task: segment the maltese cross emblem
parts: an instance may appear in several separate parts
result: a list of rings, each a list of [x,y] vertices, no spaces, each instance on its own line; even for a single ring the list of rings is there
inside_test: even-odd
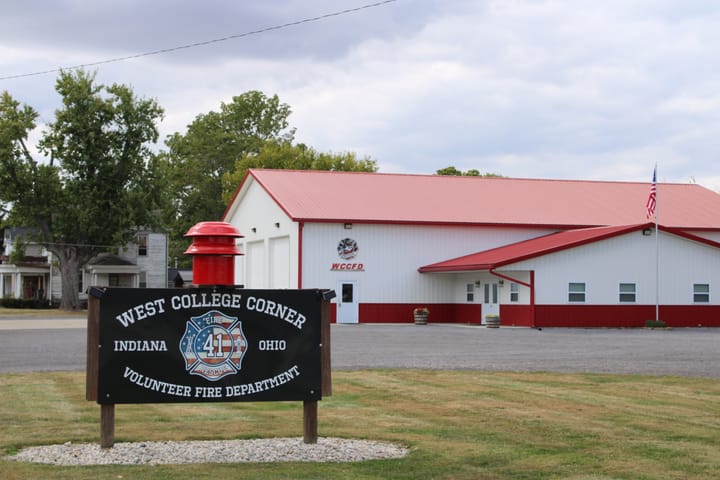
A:
[[[180,349],[185,361],[186,371],[212,381],[218,380],[228,375],[237,373],[241,368],[242,360],[247,349],[247,340],[242,330],[242,323],[235,317],[230,317],[218,311],[212,310],[200,316],[191,318],[186,324],[186,330],[180,342]]]

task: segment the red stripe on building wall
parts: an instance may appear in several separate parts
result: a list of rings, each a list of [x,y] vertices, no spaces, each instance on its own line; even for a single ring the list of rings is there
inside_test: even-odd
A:
[[[431,311],[427,322],[436,323],[458,323],[481,324],[481,305],[477,304],[394,304],[372,303],[360,303],[359,308],[359,323],[414,323],[413,309],[424,305]],[[331,311],[331,322],[337,322],[337,304],[333,303]]]
[[[532,327],[533,325],[532,310],[532,305],[500,305],[500,322],[501,326],[513,326]]]
[[[535,327],[623,328],[631,328],[644,327],[647,320],[655,320],[655,305],[536,305]],[[720,327],[720,306],[691,305],[679,306],[661,306],[659,310],[659,318],[669,327],[695,327],[699,326],[714,327]]]
[[[502,305],[500,309],[500,326],[538,327],[601,328],[635,328],[644,327],[647,320],[653,320],[655,316],[654,305],[535,305],[535,325],[532,317],[533,309],[532,305]],[[668,327],[720,327],[720,306],[700,305],[660,306],[660,319],[664,321]],[[414,323],[412,311],[421,304],[398,304],[360,303],[359,308],[359,323]],[[429,323],[451,323],[480,324],[481,316],[481,304],[422,304],[430,309]],[[336,304],[332,304],[331,313],[331,322],[337,322]]]

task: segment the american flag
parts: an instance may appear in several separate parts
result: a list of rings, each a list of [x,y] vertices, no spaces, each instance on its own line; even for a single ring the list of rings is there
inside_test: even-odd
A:
[[[652,218],[655,214],[656,208],[656,189],[657,191],[656,182],[656,172],[657,168],[656,166],[653,172],[653,177],[649,196],[646,205],[646,215],[648,219]]]

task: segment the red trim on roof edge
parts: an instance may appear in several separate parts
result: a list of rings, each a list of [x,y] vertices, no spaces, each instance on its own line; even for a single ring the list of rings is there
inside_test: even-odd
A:
[[[224,221],[226,221],[227,215],[231,207],[234,205],[235,201],[247,179],[251,173],[250,168],[245,174],[243,178],[236,189],[221,218]]]

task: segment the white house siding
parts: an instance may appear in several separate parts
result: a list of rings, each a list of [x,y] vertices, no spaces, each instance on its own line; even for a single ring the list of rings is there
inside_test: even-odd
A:
[[[656,304],[655,257],[655,236],[643,236],[639,230],[624,235],[517,263],[507,268],[535,271],[535,291],[537,304],[568,304],[568,282],[582,282],[586,284],[586,304],[603,305],[619,305],[619,283],[635,283],[637,290],[636,304]],[[718,249],[674,235],[661,232],[659,236],[660,298],[663,305],[692,305],[692,283],[709,283],[711,287],[711,304],[718,304],[720,290],[713,296],[713,290],[720,289],[720,257]]]
[[[148,288],[164,288],[167,284],[167,257],[168,253],[167,246],[167,236],[162,233],[149,233],[147,235],[147,255],[143,256],[138,255],[132,259],[142,270],[145,276],[145,283]]]
[[[368,224],[353,224],[351,229],[346,229],[342,223],[307,223],[303,230],[303,288],[335,288],[339,281],[357,280],[360,294],[360,302],[385,303],[410,303],[417,302],[440,303],[457,303],[458,299],[464,302],[466,281],[475,282],[478,278],[493,279],[489,274],[461,276],[444,274],[421,274],[417,271],[420,266],[550,233],[548,229],[513,228],[467,227],[432,225],[428,226]],[[358,255],[350,260],[340,260],[337,251],[338,243],[345,238],[352,238],[358,245]],[[333,263],[363,264],[363,270],[331,270]]]

